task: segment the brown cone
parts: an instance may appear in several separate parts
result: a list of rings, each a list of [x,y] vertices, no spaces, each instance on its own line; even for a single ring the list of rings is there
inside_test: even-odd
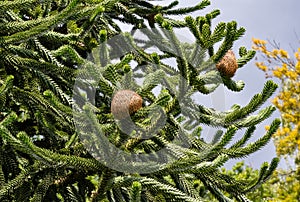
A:
[[[121,90],[117,91],[112,100],[111,107],[111,111],[115,118],[120,120],[130,116],[131,115],[139,110],[142,106],[142,101],[143,103],[142,97],[133,91],[129,90]]]
[[[217,68],[219,72],[230,78],[234,76],[235,73],[238,68],[238,64],[233,51],[232,50],[228,50],[228,51],[224,56],[216,65]]]

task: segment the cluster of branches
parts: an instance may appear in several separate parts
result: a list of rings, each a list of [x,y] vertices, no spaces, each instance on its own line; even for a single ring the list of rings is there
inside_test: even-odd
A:
[[[211,22],[220,12],[216,10],[204,16],[200,16],[196,18],[186,17],[184,21],[174,20],[167,16],[185,14],[202,9],[209,5],[209,1],[205,0],[193,7],[176,9],[177,1],[167,6],[155,6],[147,1],[135,0],[92,1],[88,0],[49,0],[43,1],[26,0],[22,1],[5,1],[0,3],[0,150],[0,201],[197,201],[202,201],[204,196],[198,184],[199,180],[219,201],[231,201],[224,193],[241,201],[247,201],[245,194],[267,180],[277,165],[279,159],[274,159],[270,165],[263,164],[259,174],[253,181],[238,180],[218,170],[228,159],[244,157],[262,148],[269,140],[280,124],[278,120],[274,121],[265,135],[253,143],[246,143],[255,131],[255,125],[266,119],[274,111],[274,107],[268,107],[259,111],[257,115],[252,115],[275,91],[276,85],[270,81],[266,83],[261,93],[254,96],[245,107],[234,105],[229,111],[221,112],[191,102],[191,95],[197,92],[207,94],[212,92],[221,82],[232,91],[241,91],[244,85],[218,73],[213,67],[243,34],[245,30],[237,27],[236,22],[220,23],[212,31]],[[76,124],[83,124],[85,129],[86,119],[96,129],[84,135],[99,139],[97,130],[102,130],[110,141],[119,148],[130,152],[151,153],[167,146],[170,156],[180,156],[178,160],[166,164],[164,168],[149,174],[138,174],[117,171],[106,166],[96,159],[94,154],[88,151],[79,137],[80,131],[76,130]],[[133,89],[144,98],[144,107],[130,118],[138,125],[149,131],[156,122],[149,112],[154,106],[160,106],[166,114],[166,124],[153,137],[146,140],[126,136],[119,128],[110,111],[110,105],[113,93],[120,88],[119,85]],[[84,116],[75,119],[80,123],[74,121],[74,108],[81,107],[73,98],[73,87],[79,74],[94,74],[101,78],[96,84],[97,91],[95,108],[85,107]],[[135,51],[124,55],[116,64],[110,64],[110,60],[115,59],[117,50],[110,49],[109,39],[121,34],[121,29],[115,21],[127,23],[133,26],[131,33],[141,29],[152,43],[145,41],[135,41],[128,35],[122,35]],[[187,26],[195,38],[195,45],[182,44],[176,37],[173,28],[183,28]],[[220,128],[212,142],[208,143],[199,138],[202,124]],[[254,57],[254,51],[248,51],[243,46],[239,52],[238,66],[241,67]],[[179,133],[190,144],[189,148],[178,147],[172,142]],[[99,46],[100,62],[95,57],[92,64],[85,59],[92,54],[92,49]],[[245,134],[236,142],[230,144],[237,130],[247,128]],[[157,39],[147,27],[164,29],[165,33]],[[162,89],[158,96],[152,91],[159,83],[160,78],[168,88]],[[145,48],[153,46],[162,50],[162,54],[145,52]],[[183,97],[182,92],[188,92],[184,97],[190,103],[182,110],[179,103]],[[174,58],[177,64],[175,69],[162,60]],[[134,77],[146,78],[141,86],[134,79]],[[131,61],[138,63],[137,68],[130,68]],[[215,52],[215,43],[222,42]],[[207,61],[203,52],[209,54]]]

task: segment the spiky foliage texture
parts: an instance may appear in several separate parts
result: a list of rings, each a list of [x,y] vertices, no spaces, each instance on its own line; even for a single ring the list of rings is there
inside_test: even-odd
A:
[[[185,14],[202,9],[209,5],[209,0],[204,0],[194,7],[176,9],[177,1],[167,6],[157,6],[148,1],[138,0],[46,0],[0,1],[0,103],[1,107],[0,122],[0,201],[7,201],[142,201],[202,201],[199,181],[220,201],[231,201],[223,194],[228,193],[239,201],[247,201],[244,194],[254,189],[268,178],[277,165],[278,160],[274,159],[270,165],[263,164],[258,178],[250,181],[233,179],[230,175],[222,173],[219,169],[228,159],[244,157],[258,150],[266,144],[279,125],[279,121],[275,119],[267,133],[254,143],[245,144],[255,131],[255,125],[268,118],[275,107],[268,107],[259,111],[257,115],[252,115],[275,91],[276,85],[270,81],[266,83],[261,93],[254,96],[246,106],[242,107],[235,105],[230,110],[222,112],[196,104],[187,107],[193,117],[187,117],[180,109],[176,95],[163,88],[158,97],[151,91],[157,86],[156,77],[163,78],[176,88],[177,84],[168,79],[176,71],[191,85],[190,95],[196,92],[207,94],[213,92],[218,85],[209,85],[218,72],[205,72],[205,58],[199,55],[199,50],[191,50],[176,39],[173,28],[189,28],[194,37],[197,45],[207,52],[210,61],[217,63],[233,45],[234,41],[243,35],[245,28],[238,28],[236,22],[218,23],[214,29],[210,23],[220,12],[216,10],[195,19],[189,16],[182,20],[174,20],[169,16]],[[102,75],[99,85],[100,92],[96,100],[101,100],[101,105],[97,106],[98,115],[93,123],[101,127],[115,145],[128,151],[145,152],[157,151],[173,140],[179,131],[184,131],[191,145],[188,149],[173,148],[173,155],[180,155],[180,160],[170,163],[162,170],[149,174],[138,174],[117,172],[101,164],[86,150],[79,138],[74,126],[72,107],[77,106],[71,98],[75,78],[79,71],[87,71],[78,67],[86,63],[85,58],[100,44],[102,58],[107,58],[105,41],[122,32],[116,21],[133,25],[132,31],[149,26],[153,28],[162,27],[170,32],[164,37],[172,42],[179,56],[166,51],[161,54],[150,54],[145,52],[142,47],[137,47],[138,53],[125,55],[118,64],[111,65],[105,60],[99,60],[97,73]],[[151,62],[157,64],[157,69],[140,69],[141,76],[149,75],[146,82],[139,86],[133,81],[129,83],[148,104],[131,117],[140,125],[147,127],[152,123],[144,119],[152,105],[160,105],[167,112],[167,125],[150,140],[124,137],[114,122],[110,109],[111,95],[125,76],[138,74],[129,64],[132,60],[137,61],[139,67]],[[202,124],[220,128],[214,141],[209,143],[199,138]],[[241,46],[237,63],[240,68],[254,56],[254,52]],[[244,83],[222,76],[222,83],[230,90],[239,91],[243,89]],[[230,145],[237,129],[248,128],[240,140]],[[164,63],[164,58],[175,58],[178,65],[175,69]],[[187,61],[187,52],[194,60],[192,64],[203,64],[199,69],[192,68]],[[181,123],[185,118],[192,118],[193,122]],[[169,73],[162,75],[160,68]],[[218,42],[222,42],[219,47],[214,46]]]

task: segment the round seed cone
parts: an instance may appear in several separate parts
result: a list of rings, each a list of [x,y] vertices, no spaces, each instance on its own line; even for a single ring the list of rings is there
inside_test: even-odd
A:
[[[115,118],[120,120],[130,116],[131,115],[139,110],[142,106],[142,101],[143,103],[142,97],[133,91],[131,90],[121,90],[117,91],[112,100],[111,105],[111,111]]]
[[[217,68],[219,72],[230,78],[234,76],[235,73],[238,68],[238,64],[233,51],[232,50],[228,50],[226,54],[224,56],[216,65]]]

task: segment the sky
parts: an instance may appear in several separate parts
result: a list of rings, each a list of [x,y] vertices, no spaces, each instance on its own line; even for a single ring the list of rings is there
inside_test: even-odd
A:
[[[299,10],[300,6],[300,0],[236,0],[211,0],[211,5],[204,9],[190,14],[194,17],[204,15],[213,10],[219,9],[222,13],[211,22],[215,26],[219,21],[228,22],[233,20],[237,22],[238,27],[242,27],[246,28],[246,34],[234,43],[233,50],[237,55],[240,46],[244,46],[249,50],[252,45],[252,37],[266,40],[275,41],[280,44],[280,47],[286,50],[290,53],[293,53],[292,48],[297,49],[300,45],[300,14]],[[235,103],[243,106],[247,104],[254,95],[261,92],[266,81],[264,73],[255,66],[255,59],[246,64],[243,68],[239,69],[233,79],[236,80],[243,80],[246,84],[242,92],[234,93],[220,86],[209,99],[201,97],[199,99],[204,103],[213,105],[211,106],[220,110],[227,110]],[[264,162],[271,162],[272,158],[276,156],[274,144],[271,140],[270,143],[255,153],[244,159],[230,161],[224,166],[230,167],[235,163],[244,160],[247,165],[257,168]],[[257,129],[254,136],[250,141],[254,141],[265,134],[265,125],[269,125],[275,118],[279,118],[280,114],[277,110],[272,116],[257,126]],[[200,0],[179,0],[179,7],[193,6],[200,2]],[[205,139],[209,140],[215,132],[211,129],[207,129],[203,134]],[[173,1],[167,0],[150,2],[160,5],[167,5]],[[281,160],[279,166],[283,168],[287,168],[286,162]],[[270,105],[274,96],[259,109]],[[185,16],[174,16],[175,19],[183,19]],[[243,131],[237,134],[237,138],[243,136]],[[185,32],[181,33],[187,38],[191,37]],[[274,80],[278,83],[279,81]]]

